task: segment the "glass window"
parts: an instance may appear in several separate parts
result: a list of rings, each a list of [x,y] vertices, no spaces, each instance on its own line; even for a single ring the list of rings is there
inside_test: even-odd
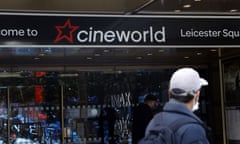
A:
[[[10,73],[11,77],[0,77],[0,86],[4,87],[0,90],[1,98],[1,106],[2,110],[0,122],[3,126],[1,130],[5,132],[1,140],[5,142],[10,141],[15,141],[37,143],[57,143],[55,144],[65,143],[131,143],[132,125],[132,112],[133,108],[143,101],[144,95],[148,93],[155,95],[159,98],[159,104],[155,112],[161,111],[162,106],[168,101],[168,81],[173,69],[164,69],[160,70],[141,70],[137,71],[89,72],[31,72],[29,71]],[[9,114],[8,111],[7,103],[9,103]],[[9,134],[9,140],[5,139]]]

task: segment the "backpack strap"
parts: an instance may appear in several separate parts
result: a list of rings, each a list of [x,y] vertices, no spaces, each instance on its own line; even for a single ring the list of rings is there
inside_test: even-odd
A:
[[[195,123],[197,124],[201,124],[197,122],[193,119],[189,119],[185,117],[186,118],[181,118],[174,121],[167,125],[163,125],[160,123],[159,123],[155,125],[155,129],[153,129],[149,131],[149,135],[155,136],[159,136],[162,137],[162,135],[160,135],[159,131],[160,130],[156,128],[163,126],[161,127],[165,128],[164,127],[168,128],[168,131],[165,132],[171,132],[168,134],[174,134],[170,136],[172,137],[169,137],[169,135],[165,135],[168,137],[166,137],[169,141],[170,139],[170,141],[166,143],[169,143],[171,141],[171,144],[175,144],[176,140],[176,138],[175,133],[176,133],[178,129],[187,124]],[[152,137],[155,138],[157,137]]]

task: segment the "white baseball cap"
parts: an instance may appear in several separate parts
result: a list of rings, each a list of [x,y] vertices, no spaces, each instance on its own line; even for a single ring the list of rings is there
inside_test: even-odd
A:
[[[169,90],[171,94],[173,94],[179,96],[186,96],[189,94],[194,96],[197,91],[200,90],[201,87],[204,86],[208,85],[208,83],[206,79],[200,78],[199,73],[195,70],[192,68],[181,68],[174,72],[170,80]]]

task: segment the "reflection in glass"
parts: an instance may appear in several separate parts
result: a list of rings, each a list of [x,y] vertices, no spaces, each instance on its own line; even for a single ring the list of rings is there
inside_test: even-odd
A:
[[[64,86],[64,118],[65,140],[68,142],[79,142],[109,144],[131,143],[131,110],[138,102],[138,97],[139,97],[147,93],[153,93],[159,97],[161,89],[159,86],[163,82],[168,80],[160,76],[166,73],[156,72],[147,72],[141,71],[143,72],[110,73],[96,72],[82,72],[77,75],[69,77],[61,77],[60,79]],[[160,97],[168,97],[166,95]]]
[[[42,143],[61,143],[61,128],[60,93],[58,84],[50,79],[45,79],[45,74],[41,75],[40,73],[35,73],[33,78],[35,82],[28,86],[16,86],[10,87],[10,93],[9,97],[10,101],[10,142],[13,143],[37,143],[35,144]],[[18,79],[18,81],[26,81],[23,79]]]
[[[56,144],[69,143],[77,144],[81,143],[92,144],[114,144],[131,143],[132,110],[140,101],[141,97],[147,93],[151,93],[155,95],[159,98],[161,106],[168,100],[167,91],[168,76],[173,70],[166,69],[157,71],[142,71],[115,73],[93,72],[33,72],[31,71],[11,72],[11,77],[5,73],[0,79],[0,86],[6,88],[0,89],[0,98],[1,102],[0,113],[0,123],[2,127],[0,129],[2,133],[0,140],[8,144],[7,138],[9,135],[10,143],[17,142],[27,142],[39,144],[45,143],[48,144]],[[155,112],[161,111],[161,107],[158,107]],[[7,106],[9,98],[9,105]],[[7,112],[9,106],[9,113]]]

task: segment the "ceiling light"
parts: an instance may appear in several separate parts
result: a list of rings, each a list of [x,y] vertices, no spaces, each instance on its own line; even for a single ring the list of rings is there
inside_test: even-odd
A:
[[[93,55],[97,57],[101,55],[97,53],[95,54]]]
[[[198,52],[197,55],[202,55],[202,53],[200,52]]]
[[[45,54],[44,53],[40,53],[39,56],[45,56]]]
[[[151,53],[146,54],[149,56],[150,56],[154,55]]]
[[[181,12],[181,10],[177,9],[173,11],[177,13]]]
[[[238,9],[231,9],[230,11],[231,13],[238,12]]]
[[[39,57],[35,57],[34,60],[39,60],[40,58]]]
[[[116,73],[121,74],[122,72],[123,71],[120,70],[116,71]]]
[[[44,49],[45,52],[50,52],[50,48],[48,49]]]
[[[193,0],[196,2],[201,2],[201,0]]]
[[[160,53],[164,52],[164,49],[159,49],[158,52],[162,52]]]
[[[138,57],[135,58],[137,59],[142,59],[142,57],[140,56]]]
[[[106,49],[102,52],[108,53],[109,51],[110,50]]]
[[[190,8],[191,6],[191,4],[187,4],[182,6],[184,7],[182,8]]]
[[[210,49],[211,52],[216,52],[218,50],[214,49]]]
[[[189,56],[185,56],[184,59],[189,59],[190,57]]]
[[[93,58],[91,57],[86,57],[87,60],[91,60]]]

